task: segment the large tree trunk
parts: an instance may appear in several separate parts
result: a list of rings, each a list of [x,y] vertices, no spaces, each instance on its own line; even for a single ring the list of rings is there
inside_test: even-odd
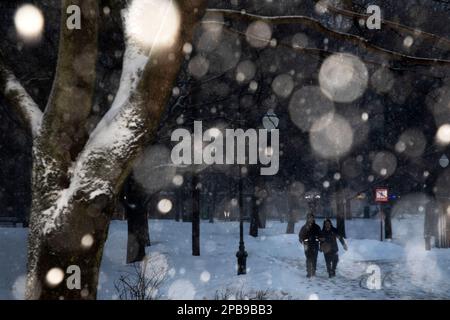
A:
[[[109,221],[112,212],[106,205],[112,202],[104,197],[95,202],[87,203],[82,201],[73,204],[67,209],[68,219],[59,231],[46,235],[35,229],[36,225],[32,224],[31,233],[35,234],[39,233],[39,243],[31,242],[30,255],[35,255],[36,262],[31,274],[32,286],[28,288],[28,299],[56,300],[61,299],[95,299],[97,294],[97,286],[104,245],[107,237]],[[81,288],[69,289],[70,278],[72,274],[67,272],[70,266],[79,267]],[[64,278],[58,279],[58,273],[63,274]],[[36,243],[40,247],[35,247]]]
[[[112,106],[107,116],[98,125],[95,131],[88,137],[82,129],[91,111],[97,58],[98,0],[63,0],[62,6],[61,37],[57,70],[52,93],[42,123],[42,127],[35,141],[33,156],[33,199],[30,226],[27,287],[26,299],[95,299],[102,256],[115,199],[125,179],[130,173],[132,163],[146,143],[154,137],[163,111],[171,95],[171,90],[184,58],[182,48],[185,43],[192,41],[194,27],[204,13],[206,0],[178,1],[182,20],[182,31],[170,49],[152,51],[151,63],[144,64],[145,69],[131,76],[139,75],[138,80],[125,84],[124,92],[129,94],[127,101]],[[82,30],[69,30],[65,27],[67,6],[77,4],[82,10]],[[70,289],[65,282],[69,279],[66,271],[75,266],[81,273],[81,288]],[[111,129],[120,134],[111,137]]]

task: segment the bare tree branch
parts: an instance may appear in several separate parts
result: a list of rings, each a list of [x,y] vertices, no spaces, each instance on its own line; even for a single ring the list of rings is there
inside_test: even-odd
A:
[[[21,119],[27,130],[31,133],[33,137],[36,137],[40,129],[42,120],[42,113],[38,106],[22,85],[20,83],[11,70],[7,68],[2,59],[0,53],[0,92],[4,97],[8,103],[8,105],[14,109],[16,113]]]
[[[222,14],[226,17],[237,20],[254,21],[259,20],[278,25],[283,24],[300,24],[308,26],[331,36],[341,39],[370,51],[376,52],[388,60],[396,60],[409,63],[414,63],[422,65],[450,65],[450,60],[429,58],[412,56],[378,46],[372,43],[368,39],[355,35],[330,29],[322,24],[317,20],[313,18],[299,15],[285,16],[267,16],[248,13],[235,10],[223,9],[208,9],[208,12],[218,13]]]
[[[381,24],[389,27],[396,30],[405,31],[415,36],[420,37],[432,39],[440,43],[445,44],[448,50],[450,47],[450,39],[436,35],[436,34],[428,32],[415,28],[396,22],[384,19],[381,19]],[[366,14],[362,14],[354,11],[335,7],[328,3],[324,2],[321,5],[329,11],[334,13],[353,18],[358,18],[366,20],[370,15]]]

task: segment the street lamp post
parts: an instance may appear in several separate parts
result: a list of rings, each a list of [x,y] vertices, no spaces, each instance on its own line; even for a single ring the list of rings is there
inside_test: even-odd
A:
[[[241,167],[238,165],[239,171],[239,188],[238,192],[239,192],[238,198],[239,208],[239,230],[240,234],[239,249],[236,254],[238,266],[237,274],[242,275],[246,274],[246,262],[248,254],[245,249],[244,238],[243,214],[243,197],[242,193],[243,191],[243,187]]]
[[[238,174],[239,180],[238,200],[239,212],[239,230],[240,234],[239,249],[236,254],[238,267],[237,275],[246,275],[246,263],[248,254],[245,249],[244,238],[243,214],[243,191],[242,170],[241,165],[238,165],[239,175]],[[241,123],[241,111],[239,105],[238,111],[238,115],[239,123]]]

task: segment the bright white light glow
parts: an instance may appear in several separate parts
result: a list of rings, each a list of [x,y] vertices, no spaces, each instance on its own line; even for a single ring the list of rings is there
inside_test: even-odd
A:
[[[44,17],[41,11],[35,5],[27,4],[20,7],[17,11],[14,18],[15,26],[18,33],[24,40],[33,40],[38,39],[41,35],[43,31],[44,27]]]
[[[440,126],[437,132],[436,138],[437,138],[438,143],[443,144],[441,145],[446,145],[450,143],[450,124],[445,124],[441,126]]]
[[[46,276],[46,280],[49,285],[52,286],[56,286],[60,284],[63,281],[64,277],[64,272],[59,268],[53,268],[49,270]]]
[[[86,248],[86,249],[91,247],[93,244],[94,243],[94,239],[92,235],[91,234],[87,234],[82,237],[81,242],[82,247]]]
[[[173,206],[171,201],[167,199],[162,199],[158,204],[158,209],[161,213],[165,214],[171,211]]]
[[[346,53],[338,53],[332,55],[325,60],[320,69],[319,78],[320,86],[323,93],[332,101],[343,103],[349,103],[361,97],[367,88],[369,75],[365,64],[356,56]]]
[[[133,0],[128,9],[126,20],[126,33],[128,37],[146,49],[154,50],[171,48],[177,39],[181,19],[178,9],[174,0]]]
[[[180,186],[184,183],[184,179],[182,175],[178,175],[174,176],[174,177],[172,181],[175,186]]]

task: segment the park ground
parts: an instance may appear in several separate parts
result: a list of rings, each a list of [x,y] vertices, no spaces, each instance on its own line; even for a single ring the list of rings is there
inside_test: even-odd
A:
[[[401,219],[393,219],[393,241],[379,241],[380,230],[379,221],[375,219],[354,219],[346,222],[349,250],[345,252],[340,246],[340,260],[336,278],[330,280],[326,272],[323,256],[319,253],[317,277],[306,279],[305,259],[297,234],[285,234],[286,224],[278,221],[268,221],[265,229],[260,229],[257,239],[245,235],[245,243],[248,254],[246,275],[237,276],[235,255],[238,248],[239,226],[237,222],[201,223],[201,257],[191,256],[191,224],[166,220],[149,220],[152,246],[147,249],[149,263],[146,272],[149,276],[162,274],[165,279],[155,294],[160,299],[252,299],[256,298],[283,299],[450,299],[450,249],[434,249],[425,252],[423,236],[423,217],[409,217]],[[0,299],[23,299],[26,267],[27,229],[15,228],[0,228]],[[106,300],[119,299],[119,293],[115,285],[120,277],[133,272],[134,268],[126,263],[127,226],[125,221],[112,221],[102,262],[98,298]],[[296,233],[304,222],[296,223]],[[248,232],[248,223],[244,226]],[[318,225],[323,224],[319,218]]]

